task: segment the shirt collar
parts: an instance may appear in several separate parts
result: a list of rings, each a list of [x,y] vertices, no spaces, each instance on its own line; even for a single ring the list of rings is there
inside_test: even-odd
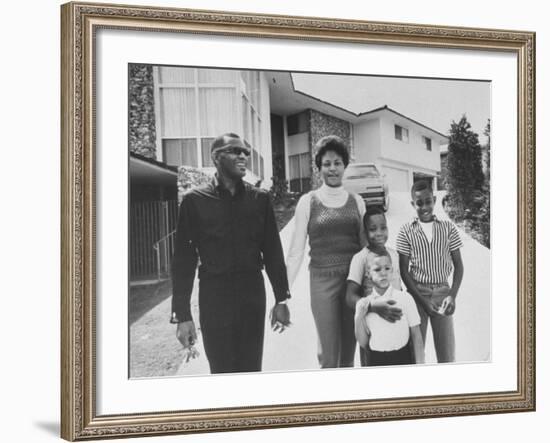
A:
[[[224,186],[223,182],[218,179],[218,177],[217,173],[213,176],[212,180],[211,185],[218,195],[223,192],[230,193],[230,191]],[[244,184],[243,180],[239,180],[236,185],[236,194],[234,195],[238,195],[244,191]]]
[[[372,293],[373,298],[383,297],[388,296],[390,296],[393,290],[391,283],[390,284],[386,290],[383,294],[378,294],[378,293],[374,287]]]
[[[434,213],[433,216],[433,220],[431,221],[439,223],[442,220],[439,220],[437,216]],[[419,217],[415,216],[413,220],[413,223],[420,223]]]

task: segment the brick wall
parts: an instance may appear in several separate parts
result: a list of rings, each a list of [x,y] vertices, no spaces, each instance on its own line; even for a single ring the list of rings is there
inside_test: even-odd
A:
[[[322,183],[321,179],[317,170],[315,163],[315,154],[314,147],[318,140],[327,135],[336,135],[343,139],[346,144],[351,148],[351,124],[348,122],[322,113],[314,110],[310,110],[310,135],[309,139],[311,152],[312,152],[312,189],[318,188]],[[353,158],[353,152],[350,152],[350,158]]]
[[[150,158],[156,159],[156,140],[155,117],[153,76],[153,67],[147,65],[131,64],[129,72],[129,150]]]

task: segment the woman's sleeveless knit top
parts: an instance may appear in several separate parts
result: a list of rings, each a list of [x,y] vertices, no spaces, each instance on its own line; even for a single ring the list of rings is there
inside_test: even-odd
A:
[[[307,229],[310,243],[310,268],[348,267],[354,254],[358,252],[361,248],[359,236],[359,229],[361,220],[355,197],[349,193],[346,203],[342,207],[331,208],[324,205],[314,191],[311,196],[310,215]]]

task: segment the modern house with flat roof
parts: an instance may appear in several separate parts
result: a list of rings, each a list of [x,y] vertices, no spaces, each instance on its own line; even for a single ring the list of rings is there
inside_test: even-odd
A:
[[[273,177],[288,181],[289,191],[306,192],[321,184],[314,163],[314,147],[318,140],[327,135],[338,135],[350,146],[351,162],[375,162],[386,176],[390,191],[408,191],[413,182],[421,177],[435,180],[440,170],[440,146],[448,143],[446,136],[386,106],[358,114],[295,89],[292,73],[284,72],[140,65],[135,64],[129,68],[129,148],[130,192],[132,231],[141,239],[130,247],[136,262],[131,275],[165,275],[169,268],[178,196],[186,189],[185,180],[204,179],[204,175],[215,173],[209,150],[213,139],[222,133],[231,132],[241,135],[252,150],[245,181],[270,189]],[[141,256],[152,251],[156,254],[145,260]],[[342,84],[342,94],[352,94]]]
[[[273,151],[283,157],[285,162],[285,176],[289,181],[291,191],[307,191],[318,183],[314,173],[315,169],[312,163],[314,145],[322,137],[329,134],[336,134],[343,138],[350,146],[352,162],[375,162],[386,175],[391,191],[408,191],[413,182],[419,178],[435,180],[440,170],[440,146],[448,143],[447,136],[386,106],[357,114],[294,89],[291,73],[270,72],[270,90]]]

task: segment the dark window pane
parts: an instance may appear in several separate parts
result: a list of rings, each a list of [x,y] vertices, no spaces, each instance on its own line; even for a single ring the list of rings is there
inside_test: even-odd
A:
[[[212,161],[211,154],[211,146],[214,140],[213,136],[210,138],[201,138],[201,145],[202,163],[202,167],[213,167],[214,165]]]
[[[164,162],[170,165],[179,166],[183,166],[181,165],[196,167],[198,166],[198,162],[196,144],[196,139],[165,139],[162,141],[163,149],[163,154]]]
[[[394,126],[395,132],[395,138],[399,140],[402,140],[402,128],[400,126],[396,125]]]

